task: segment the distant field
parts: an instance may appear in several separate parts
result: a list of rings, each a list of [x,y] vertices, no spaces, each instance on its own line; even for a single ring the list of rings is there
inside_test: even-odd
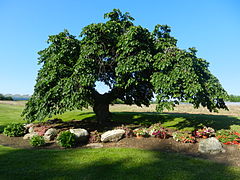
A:
[[[24,106],[26,102],[27,101],[1,101],[0,99],[0,104],[14,105],[19,106]]]
[[[191,104],[181,104],[177,106],[176,106],[173,111],[169,111],[165,110],[164,113],[182,113],[197,114],[201,114],[218,115],[237,116],[239,116],[240,118],[240,105],[228,105],[229,111],[223,110],[219,110],[219,112],[218,113],[210,112],[205,108],[202,107],[195,110]],[[152,104],[148,107],[142,106],[144,107],[139,107],[135,105],[130,106],[117,104],[110,107],[110,110],[116,112],[156,112],[156,105],[154,104]]]

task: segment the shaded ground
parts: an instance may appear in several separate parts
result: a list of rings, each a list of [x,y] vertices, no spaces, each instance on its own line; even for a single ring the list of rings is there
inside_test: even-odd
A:
[[[240,166],[240,151],[239,146],[235,145],[223,145],[223,146],[226,151],[225,153],[221,153],[214,155],[205,155],[198,152],[198,145],[199,143],[192,144],[188,143],[183,143],[177,142],[171,138],[167,139],[149,138],[144,138],[140,139],[136,138],[125,138],[120,141],[116,143],[108,143],[104,144],[104,147],[127,147],[144,149],[168,152],[175,152],[189,156],[197,157],[205,159],[208,159],[217,162],[227,164],[227,165]]]
[[[194,144],[184,143],[179,143],[175,141],[171,138],[167,139],[149,138],[141,138],[141,139],[133,137],[134,138],[125,138],[115,143],[104,143],[103,146],[104,148],[115,147],[120,147],[135,148],[151,150],[166,152],[173,152],[182,154],[188,156],[201,158],[210,160],[216,162],[234,166],[240,166],[240,153],[239,146],[235,145],[223,145],[226,151],[225,153],[221,153],[214,155],[204,155],[198,152],[198,143]],[[12,148],[35,149],[29,144],[28,140],[25,140],[21,137],[8,137],[4,135],[0,134],[0,144],[5,146],[14,147]],[[50,143],[45,146],[40,148],[45,149],[62,149],[55,143]],[[83,145],[76,148],[87,148]]]

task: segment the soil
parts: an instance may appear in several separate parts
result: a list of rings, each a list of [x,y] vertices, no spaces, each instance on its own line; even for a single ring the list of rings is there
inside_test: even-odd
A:
[[[114,147],[135,148],[142,149],[159,151],[164,152],[170,152],[182,154],[186,156],[195,157],[203,159],[207,159],[215,162],[222,163],[227,165],[236,166],[240,166],[240,150],[238,145],[222,145],[226,151],[225,153],[219,153],[215,155],[207,154],[202,154],[198,152],[198,143],[193,144],[189,143],[183,143],[177,142],[171,138],[166,139],[152,138],[154,137],[146,138],[139,138],[133,137],[131,138],[124,138],[117,142],[103,143],[104,148]],[[6,146],[23,149],[37,149],[30,145],[28,140],[25,140],[21,137],[10,137],[0,134],[0,144]],[[41,148],[39,149],[64,149],[59,147],[56,143],[52,142]],[[76,148],[86,148],[86,145],[83,145]]]

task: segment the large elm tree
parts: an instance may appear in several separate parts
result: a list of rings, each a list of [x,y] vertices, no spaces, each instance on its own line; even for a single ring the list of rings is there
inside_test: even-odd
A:
[[[91,24],[83,28],[79,38],[69,34],[67,30],[56,35],[49,36],[48,42],[49,46],[45,49],[39,52],[39,64],[43,65],[39,70],[33,95],[26,105],[23,115],[28,121],[41,120],[54,114],[61,114],[68,110],[87,108],[91,106],[96,115],[98,123],[105,123],[110,120],[111,114],[109,111],[109,106],[115,99],[120,99],[125,103],[129,105],[135,104],[139,106],[143,105],[148,106],[154,96],[156,96],[157,106],[157,111],[161,111],[165,108],[170,108],[182,101],[186,101],[193,104],[197,108],[200,106],[206,107],[211,111],[215,111],[220,108],[227,109],[224,100],[227,96],[227,94],[216,77],[212,75],[208,68],[209,64],[206,60],[197,57],[195,48],[189,48],[189,50],[182,50],[177,47],[177,40],[170,35],[170,27],[166,25],[156,25],[152,32],[141,26],[133,25],[134,18],[127,13],[122,13],[119,9],[115,9],[103,16],[109,20],[103,23]],[[103,94],[99,93],[96,87],[96,82],[102,82],[109,87],[109,91]]]

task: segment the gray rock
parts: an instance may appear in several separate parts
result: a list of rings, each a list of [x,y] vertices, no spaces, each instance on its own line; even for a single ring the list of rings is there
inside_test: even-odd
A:
[[[125,133],[125,130],[119,129],[115,130],[111,130],[106,132],[101,135],[101,141],[103,142],[107,142],[109,141],[114,142],[118,141],[122,138]]]
[[[31,139],[34,135],[38,135],[38,133],[34,132],[26,134],[25,134],[23,138],[23,139],[28,140],[26,139]]]
[[[44,135],[44,139],[47,141],[51,141],[52,140],[56,137],[58,133],[57,129],[53,128],[51,128],[47,130]]]
[[[75,134],[76,138],[77,136],[78,141],[83,142],[88,140],[89,134],[87,130],[79,128],[80,129],[70,129],[69,131],[74,134]]]
[[[219,141],[219,140],[213,137],[206,139],[204,139],[201,141],[199,143],[198,151],[202,153],[216,154],[221,152],[225,152],[225,150],[224,150],[222,145]]]
[[[101,143],[89,143],[91,144],[87,144],[86,147],[89,148],[103,148],[103,144]]]
[[[29,123],[31,124],[27,124],[23,126],[27,129],[35,125],[33,123]]]
[[[30,126],[32,127],[29,127],[28,131],[29,133],[33,133],[34,131],[34,127]]]

